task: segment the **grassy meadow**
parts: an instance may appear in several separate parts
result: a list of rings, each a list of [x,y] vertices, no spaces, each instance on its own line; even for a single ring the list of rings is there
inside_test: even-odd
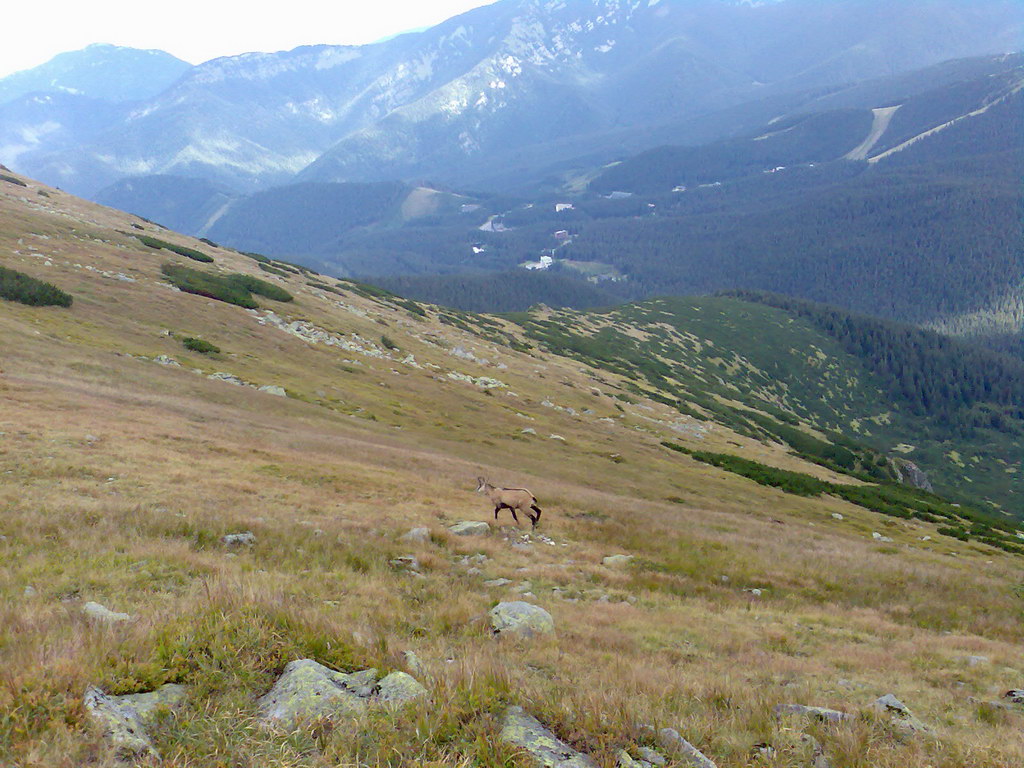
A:
[[[231,768],[361,766],[529,766],[531,761],[499,740],[501,713],[520,703],[566,741],[610,768],[622,747],[653,744],[643,724],[674,728],[723,768],[809,766],[797,736],[813,734],[836,768],[1008,768],[1024,764],[1024,715],[984,704],[1024,684],[1024,558],[939,535],[933,523],[881,516],[833,497],[792,496],[662,448],[661,441],[731,453],[836,482],[859,482],[717,423],[692,422],[662,403],[631,394],[622,375],[538,350],[510,321],[463,328],[329,278],[266,273],[250,257],[183,238],[125,214],[103,209],[27,181],[28,187],[0,184],[0,264],[55,284],[75,297],[71,308],[0,303],[0,766],[112,766],[115,759],[84,713],[81,696],[90,684],[115,694],[148,691],[168,681],[189,686],[188,704],[151,731],[161,766]],[[312,658],[335,669],[408,669],[407,650],[419,657],[430,699],[282,734],[258,724],[256,703],[291,659]],[[256,311],[173,290],[161,277],[161,264],[184,260],[140,244],[137,233],[201,250],[215,259],[210,269],[274,280],[296,297],[288,306],[259,298]],[[477,476],[533,489],[545,511],[537,536],[503,516],[489,536],[453,537],[446,526],[462,520],[494,520],[486,499],[473,493]],[[552,612],[556,635],[526,643],[492,638],[486,612],[501,599],[528,599]],[[773,707],[792,702],[852,712],[854,721],[832,726],[772,716]],[[909,735],[868,705],[894,692],[933,732]],[[348,343],[310,343],[267,320],[267,311]],[[80,610],[87,600],[133,615],[124,625],[97,625]],[[284,398],[207,377],[216,372],[287,391]],[[252,547],[226,548],[220,537],[246,530],[257,536]],[[421,576],[394,569],[388,561],[409,553],[419,558]],[[418,525],[431,529],[430,542],[412,545],[399,537]],[[181,338],[202,338],[222,350],[208,355],[187,348]],[[602,564],[612,553],[635,556],[625,567]],[[751,752],[763,741],[778,746],[773,758]],[[497,343],[502,333],[520,340],[521,352]],[[464,377],[496,379],[504,385],[486,388]]]

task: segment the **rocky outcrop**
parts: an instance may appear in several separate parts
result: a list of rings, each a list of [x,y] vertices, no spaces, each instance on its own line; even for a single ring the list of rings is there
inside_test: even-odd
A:
[[[514,601],[500,603],[490,610],[490,616],[491,624],[494,634],[502,637],[508,636],[526,639],[539,635],[550,634],[554,633],[554,622],[552,617],[547,611],[540,607],[523,601]]]
[[[528,753],[538,766],[549,768],[597,768],[597,763],[560,740],[535,718],[525,712],[521,707],[513,706],[506,711],[500,736],[501,740]]]
[[[934,490],[928,475],[913,462],[901,457],[894,457],[889,461],[896,475],[897,479],[901,484],[916,488],[930,492]]]
[[[96,686],[87,690],[84,699],[84,708],[89,718],[111,746],[117,760],[129,760],[144,757],[159,757],[147,730],[163,712],[172,711],[180,706],[186,698],[186,690],[182,685],[168,684],[152,692],[120,696],[109,696]]]
[[[293,732],[304,722],[356,715],[370,705],[403,702],[425,695],[427,690],[409,675],[403,672],[393,672],[378,682],[378,673],[375,668],[349,674],[334,671],[309,658],[290,662],[271,690],[258,701],[262,722]]]
[[[255,544],[256,538],[253,532],[246,532],[226,535],[221,538],[221,542],[227,546],[251,546]]]

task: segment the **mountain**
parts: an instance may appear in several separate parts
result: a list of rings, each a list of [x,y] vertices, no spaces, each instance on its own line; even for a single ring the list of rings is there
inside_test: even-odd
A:
[[[299,180],[320,182],[401,180],[460,186],[489,177],[519,151],[534,169],[565,159],[543,148],[568,145],[575,156],[605,145],[609,130],[648,130],[775,95],[901,73],[954,57],[1013,51],[1023,24],[1018,4],[1004,0],[936,0],[910,5],[868,0],[845,0],[833,3],[797,0],[750,4],[718,0],[663,0],[659,2],[501,0],[424,31],[361,47],[312,46],[275,54],[249,54],[203,63],[105,132],[72,148],[21,156],[17,168],[88,195],[128,175],[166,174],[202,178],[246,192]]]
[[[724,768],[761,764],[1004,768],[1024,762],[1013,686],[1022,675],[1020,507],[985,505],[963,476],[1020,488],[1020,438],[988,426],[939,446],[943,422],[894,394],[892,377],[864,354],[880,348],[882,362],[907,364],[920,351],[922,393],[937,381],[967,383],[957,350],[842,318],[834,335],[822,314],[732,298],[655,300],[598,312],[535,311],[509,317],[459,312],[399,298],[381,289],[218,248],[4,170],[0,185],[0,400],[0,547],[3,551],[0,759],[12,765],[115,765],[133,754],[172,765],[533,765],[517,705],[560,758],[598,766],[642,759],[691,762],[694,749]],[[479,477],[534,493],[544,514],[533,531],[473,489]],[[508,613],[537,615],[545,623],[526,639],[501,620]],[[949,499],[899,481],[961,484],[965,498]],[[976,383],[1001,381],[992,358],[976,358]],[[281,695],[285,671],[318,680]],[[977,452],[988,438],[1011,441],[1001,455]],[[826,726],[803,701],[838,712]],[[316,714],[313,720],[289,719],[289,704]],[[897,696],[914,718],[884,708]],[[660,740],[636,723],[665,725]],[[875,341],[853,351],[862,329]]]
[[[191,68],[189,64],[161,50],[146,50],[103,44],[94,44],[80,50],[59,54],[44,64],[0,78],[0,106],[31,94],[68,94],[114,103],[145,100],[154,97],[171,85]]]

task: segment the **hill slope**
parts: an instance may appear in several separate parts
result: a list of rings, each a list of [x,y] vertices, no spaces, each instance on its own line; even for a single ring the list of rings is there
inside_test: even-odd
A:
[[[154,748],[170,763],[302,766],[406,762],[424,765],[531,765],[501,734],[506,707],[520,704],[568,743],[605,765],[658,743],[638,722],[675,728],[723,768],[748,767],[753,746],[766,743],[791,762],[811,758],[812,744],[837,765],[1001,768],[1024,760],[1018,712],[986,705],[1023,676],[1015,526],[987,528],[1001,548],[938,533],[965,509],[894,486],[903,501],[935,510],[915,517],[874,513],[863,505],[882,486],[808,461],[779,441],[750,436],[717,396],[745,378],[794,408],[803,396],[729,348],[751,344],[733,309],[779,318],[781,311],[723,300],[686,313],[634,307],[628,338],[670,333],[694,353],[685,414],[630,368],[553,352],[509,319],[454,313],[211,246],[17,177],[0,183],[0,264],[62,287],[75,298],[70,308],[1,302],[0,453],[3,563],[0,677],[0,756],[16,765],[113,765],[112,749],[82,703],[87,685],[126,695],[171,682],[186,685],[184,705],[146,727]],[[340,671],[406,669],[427,686],[427,698],[299,727],[292,735],[261,726],[259,702],[290,661],[308,657]],[[535,491],[545,511],[537,535],[503,525],[481,536],[455,536],[447,527],[458,520],[493,520],[491,507],[472,491],[480,474]],[[524,642],[491,636],[485,614],[498,599],[528,601],[551,611],[557,632]],[[210,285],[249,285],[255,310],[173,289],[160,267],[167,263],[200,270]],[[800,496],[706,462],[706,453],[744,458],[792,490],[792,471],[832,492]],[[806,702],[834,707],[857,716],[833,727],[771,714],[774,706]],[[890,691],[905,701],[934,734],[915,735],[869,704]],[[824,336],[795,318],[775,325],[778,336],[816,347],[838,366]],[[537,313],[531,319],[587,338],[602,318]],[[91,601],[133,616],[109,626],[82,610]],[[803,446],[833,445],[801,413],[791,427],[815,439]],[[252,531],[255,543],[231,550],[222,535]],[[417,525],[428,528],[428,537],[401,538]],[[722,363],[700,356],[715,343]],[[764,423],[784,432],[765,405]]]

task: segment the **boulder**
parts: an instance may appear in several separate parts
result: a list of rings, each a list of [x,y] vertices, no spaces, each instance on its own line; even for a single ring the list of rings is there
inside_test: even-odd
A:
[[[804,716],[814,718],[823,722],[836,723],[851,720],[852,716],[843,712],[826,708],[793,704],[783,704],[775,707],[774,712],[778,715],[791,715]]]
[[[372,691],[372,684],[376,682],[376,670],[367,670],[358,677],[334,671],[310,659],[290,662],[271,690],[258,701],[262,721],[266,723],[276,725],[287,731],[294,731],[303,721],[357,714],[367,705],[367,694]]]
[[[394,558],[389,561],[389,565],[394,569],[415,572],[420,571],[420,564],[417,558],[413,555],[405,555]]]
[[[480,521],[462,521],[449,527],[449,530],[453,535],[462,536],[487,535],[490,531],[490,524]]]
[[[111,745],[118,760],[126,760],[152,756],[158,756],[146,729],[155,722],[161,712],[174,710],[184,702],[187,690],[181,685],[168,684],[152,692],[122,696],[110,696],[97,687],[88,688],[84,698],[84,708],[91,721],[100,729],[104,737]]]
[[[227,546],[250,546],[255,544],[256,538],[253,532],[246,532],[226,535],[221,538],[221,542]]]
[[[880,713],[890,715],[896,723],[906,730],[925,733],[931,730],[917,719],[906,705],[892,694],[887,694],[874,701],[871,707]]]
[[[418,527],[410,530],[399,538],[405,542],[422,544],[429,543],[430,539],[430,532],[428,528],[424,527]]]
[[[113,611],[98,603],[90,601],[86,603],[82,606],[82,611],[91,619],[110,624],[123,623],[131,621],[133,617],[127,613],[122,613]]]
[[[717,768],[716,764],[708,758],[673,729],[666,728],[658,731],[658,740],[662,747],[671,753],[678,756],[686,763],[695,768]]]
[[[628,565],[635,557],[631,555],[617,554],[609,556],[603,558],[602,563],[603,565],[611,567],[622,567]]]
[[[528,638],[543,634],[550,634],[554,632],[554,622],[552,616],[544,609],[523,601],[500,602],[489,612],[494,635]]]
[[[383,678],[378,685],[377,697],[380,702],[402,702],[427,695],[427,689],[406,672],[395,671]]]
[[[536,719],[517,706],[513,706],[506,711],[500,736],[501,740],[527,752],[538,766],[549,768],[597,768],[597,763],[560,740]]]

